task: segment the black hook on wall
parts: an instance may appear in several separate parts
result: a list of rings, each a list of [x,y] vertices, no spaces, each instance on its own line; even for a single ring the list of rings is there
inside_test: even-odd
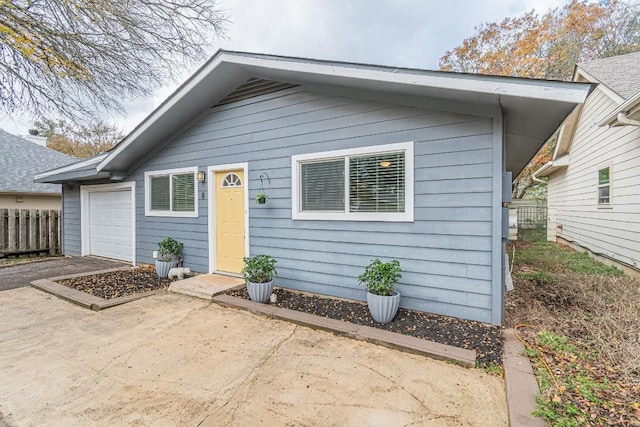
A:
[[[270,179],[269,175],[265,172],[264,172],[260,174],[259,178],[261,182],[260,188],[261,192],[264,190],[264,179],[266,178],[269,184],[269,188],[270,186]]]

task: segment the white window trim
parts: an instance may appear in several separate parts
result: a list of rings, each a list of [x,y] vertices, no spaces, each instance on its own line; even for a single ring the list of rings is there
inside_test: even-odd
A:
[[[321,152],[291,156],[292,180],[292,220],[321,220],[354,221],[403,222],[414,222],[414,142],[407,142]],[[400,152],[405,151],[405,213],[388,213],[380,212],[372,213],[348,212],[349,188],[349,180],[347,169],[345,169],[345,212],[300,212],[300,166],[304,161],[321,160],[359,155],[372,155],[389,152]]]
[[[198,169],[197,167],[189,167],[185,168],[163,170],[149,171],[144,173],[145,189],[145,216],[168,217],[185,217],[198,218],[198,183],[196,176]],[[194,212],[175,212],[170,210],[168,211],[157,211],[151,210],[151,190],[150,185],[152,177],[168,175],[184,174],[187,173],[194,173]],[[171,180],[170,181],[170,192],[172,191]],[[171,192],[170,194],[170,202],[171,200]]]
[[[597,169],[596,196],[597,204],[598,208],[605,209],[609,209],[613,207],[613,162],[611,161],[600,165]],[[599,172],[605,168],[609,168],[609,180],[608,184],[609,190],[609,203],[600,203],[599,188],[606,186],[599,183]]]
[[[88,219],[89,211],[89,193],[93,192],[110,191],[116,191],[124,189],[128,189],[131,194],[132,218],[132,249],[131,262],[134,267],[136,264],[136,213],[135,184],[134,180],[120,183],[93,185],[80,185],[80,206],[81,212],[80,216],[81,228],[81,255],[84,256],[90,255],[91,251],[90,236],[90,224]]]

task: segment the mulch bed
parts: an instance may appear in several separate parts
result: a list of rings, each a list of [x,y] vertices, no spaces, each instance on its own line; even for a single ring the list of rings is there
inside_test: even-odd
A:
[[[121,270],[112,272],[61,280],[56,283],[108,300],[139,293],[160,289],[167,288],[171,282],[169,278],[158,278],[153,267],[140,267],[127,270]]]
[[[502,328],[477,322],[400,308],[394,320],[387,324],[379,324],[372,319],[365,303],[353,301],[348,301],[315,295],[301,293],[280,288],[274,288],[274,292],[278,297],[275,306],[313,314],[324,317],[382,329],[457,347],[476,350],[477,354],[476,364],[480,367],[485,367],[502,364],[502,353],[503,345]],[[248,299],[246,287],[239,290],[228,292],[232,296]]]

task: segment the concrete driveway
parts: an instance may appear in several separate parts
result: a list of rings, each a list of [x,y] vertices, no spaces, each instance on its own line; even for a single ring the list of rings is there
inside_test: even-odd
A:
[[[50,259],[14,265],[4,266],[0,267],[0,291],[26,286],[35,280],[61,276],[107,269],[126,266],[132,264],[122,262],[90,257],[57,257]]]
[[[1,318],[0,327],[0,412],[9,426],[131,425],[136,426],[305,425],[370,426],[442,425],[507,426],[507,412],[503,380],[478,370],[468,369],[256,315],[173,294],[161,294],[100,312],[92,312],[31,288],[21,288],[0,293]]]

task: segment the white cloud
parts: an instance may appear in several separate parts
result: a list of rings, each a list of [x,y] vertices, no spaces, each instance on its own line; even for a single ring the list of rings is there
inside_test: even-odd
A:
[[[551,7],[560,7],[568,2],[561,0],[472,0],[452,2],[437,0],[225,0],[219,3],[221,7],[228,10],[231,20],[226,39],[213,44],[212,51],[221,48],[234,50],[312,58],[429,69],[437,69],[440,56],[473,34],[474,27],[486,22],[499,21],[508,16],[513,17],[533,9],[542,14]],[[108,120],[116,122],[127,133],[165,99],[179,85],[175,83],[158,89],[152,97],[130,101],[126,104],[127,116],[106,116]],[[28,126],[27,120],[0,118],[0,126],[10,132],[24,135]],[[183,71],[182,78],[187,78],[197,67]]]

